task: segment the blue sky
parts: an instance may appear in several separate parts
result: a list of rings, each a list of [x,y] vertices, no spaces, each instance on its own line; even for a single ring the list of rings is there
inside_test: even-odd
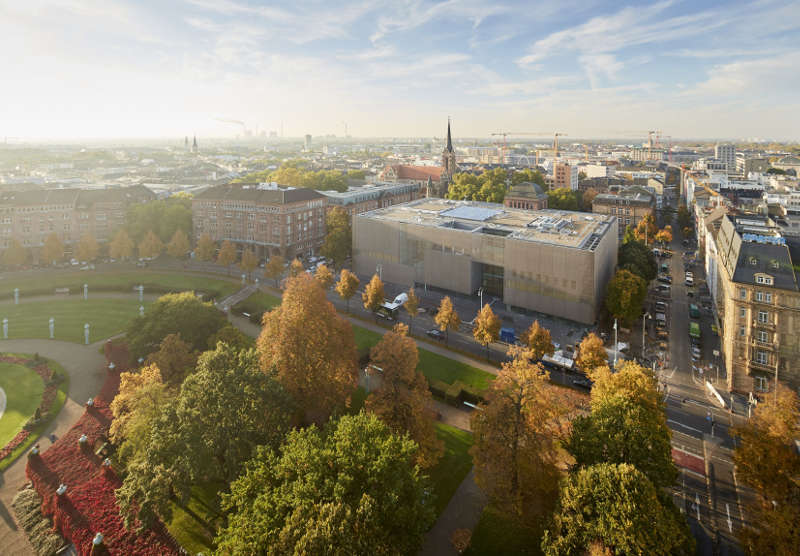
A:
[[[130,137],[235,135],[239,128],[216,119],[244,120],[250,128],[279,130],[283,121],[285,135],[343,133],[345,121],[353,136],[440,136],[448,116],[452,116],[455,135],[481,137],[498,130],[541,132],[562,131],[573,137],[603,136],[656,128],[673,137],[800,138],[800,0],[612,2],[563,0],[482,2],[473,0],[423,1],[383,0],[266,2],[251,0],[29,0],[0,2],[0,80],[0,137]]]

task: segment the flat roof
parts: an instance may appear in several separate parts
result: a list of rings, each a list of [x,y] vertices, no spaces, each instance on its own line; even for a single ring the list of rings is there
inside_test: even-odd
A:
[[[593,251],[604,235],[612,229],[616,238],[617,226],[612,226],[615,216],[550,209],[531,210],[506,207],[501,204],[431,198],[423,198],[411,202],[378,209],[361,214],[357,218],[398,222],[461,233],[477,233],[510,239],[556,245]]]

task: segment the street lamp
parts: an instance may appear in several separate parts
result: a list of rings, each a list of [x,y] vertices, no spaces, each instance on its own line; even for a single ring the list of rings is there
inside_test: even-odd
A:
[[[615,319],[613,328],[614,332],[614,360],[613,365],[615,369],[617,365],[618,351],[618,328],[617,319]]]
[[[642,343],[641,356],[644,361],[645,355],[645,339],[646,323],[646,319],[652,319],[651,315],[647,312],[643,315],[642,320],[643,324],[642,325]]]
[[[482,309],[483,305],[482,297],[483,295],[483,287],[480,287],[478,291],[478,295],[480,298],[480,306]]]

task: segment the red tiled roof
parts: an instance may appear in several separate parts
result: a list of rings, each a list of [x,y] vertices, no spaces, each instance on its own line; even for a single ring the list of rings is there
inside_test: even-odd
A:
[[[427,166],[395,165],[391,165],[384,170],[384,172],[388,171],[391,167],[397,175],[397,179],[422,180],[427,180],[429,177],[433,180],[440,181],[443,170],[443,167]]]

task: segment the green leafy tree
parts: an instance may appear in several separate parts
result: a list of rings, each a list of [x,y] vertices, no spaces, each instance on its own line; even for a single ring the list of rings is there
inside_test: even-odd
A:
[[[607,286],[606,307],[612,315],[626,325],[630,325],[641,314],[643,305],[647,292],[647,284],[643,279],[627,270],[618,270]]]
[[[198,241],[196,249],[196,255],[198,260],[206,262],[213,260],[216,252],[216,242],[207,234],[203,234]]]
[[[97,258],[99,251],[99,246],[96,239],[93,235],[87,233],[81,236],[81,237],[76,250],[77,258],[81,261],[93,261]]]
[[[591,547],[598,551],[593,554],[693,555],[695,551],[694,542],[683,519],[668,498],[657,490],[644,474],[629,464],[599,464],[574,472],[561,486],[558,505],[551,524],[542,539],[542,550],[546,556],[568,556],[587,553]]]
[[[494,313],[489,304],[485,304],[474,321],[473,334],[474,339],[481,345],[485,347],[487,354],[487,358],[489,355],[489,345],[498,340],[501,326],[501,321]]]
[[[357,291],[360,282],[355,274],[346,269],[343,269],[340,275],[340,279],[336,286],[336,290],[340,297],[346,301],[346,310],[349,314],[349,301]]]
[[[475,442],[471,450],[475,467],[476,482],[487,495],[491,503],[503,513],[526,524],[534,523],[554,507],[561,473],[558,467],[558,439],[561,434],[561,421],[565,405],[555,398],[554,390],[547,385],[547,375],[540,365],[532,363],[524,350],[516,350],[512,362],[504,363],[500,372],[485,394],[486,401],[471,415]]]
[[[115,235],[109,246],[109,254],[111,258],[122,260],[130,259],[133,254],[134,244],[125,229],[120,229]]]
[[[235,555],[264,554],[414,554],[419,550],[424,536],[434,518],[428,483],[413,463],[418,446],[411,440],[391,433],[390,429],[374,416],[363,413],[353,416],[344,416],[330,423],[321,431],[314,427],[290,432],[280,452],[260,448],[254,459],[247,464],[245,473],[232,484],[230,494],[224,497],[223,506],[229,513],[228,523],[216,539],[220,553]]]
[[[546,189],[546,182],[544,177],[539,170],[533,170],[529,168],[522,169],[524,170],[514,172],[511,179],[511,185],[517,185],[526,182],[530,182],[538,184],[542,189]]]
[[[800,522],[800,458],[795,443],[800,436],[800,402],[796,393],[779,383],[776,392],[766,395],[764,400],[757,405],[750,420],[734,428],[733,433],[739,440],[733,455],[738,479],[756,492],[756,498],[746,507],[752,526],[744,528],[740,535],[743,547],[752,555],[763,554],[787,555],[795,553],[800,543],[800,531],[796,525]]]
[[[678,208],[677,213],[677,219],[678,227],[682,229],[687,227],[691,227],[692,223],[692,219],[689,211],[687,207],[684,203],[681,203]]]
[[[148,435],[146,450],[129,464],[123,484],[115,493],[127,526],[131,526],[134,517],[149,525],[157,515],[168,520],[171,516],[171,499],[183,505],[189,501],[192,486],[199,484],[227,484],[237,477],[258,446],[278,447],[289,427],[292,405],[288,395],[272,376],[259,370],[254,350],[240,351],[221,343],[215,350],[202,354],[198,360],[197,371],[186,378],[174,403],[162,405],[160,413]]]
[[[643,279],[647,283],[656,278],[658,266],[655,256],[650,248],[643,242],[635,239],[631,239],[620,246],[618,253],[618,260],[619,268],[627,270]]]
[[[419,358],[416,342],[408,336],[408,328],[403,324],[397,324],[392,331],[387,332],[378,343],[370,351],[371,368],[380,374],[379,386],[367,397],[365,408],[375,414],[397,434],[406,434],[419,445],[416,462],[423,468],[432,467],[442,455],[443,449],[442,442],[438,439],[434,425],[435,416],[432,408],[433,402],[426,378],[417,369]]]
[[[177,258],[181,258],[185,257],[191,248],[191,246],[187,234],[181,229],[177,229],[173,235],[167,247],[167,251],[170,256]]]
[[[146,234],[144,238],[139,244],[138,248],[139,256],[142,258],[154,258],[159,256],[163,252],[164,246],[158,235],[151,230]]]
[[[227,268],[227,274],[230,275],[230,266],[235,263],[237,257],[236,246],[231,242],[225,239],[222,243],[217,256],[217,265],[224,266]]]
[[[275,281],[275,286],[278,287],[278,280],[284,272],[285,262],[284,258],[280,255],[276,254],[270,257],[265,267],[265,272],[267,276]]]
[[[326,219],[326,233],[323,245],[321,251],[324,256],[331,260],[335,268],[341,268],[345,261],[351,256],[352,250],[352,233],[350,216],[344,208],[336,206],[327,212]]]
[[[449,341],[449,330],[458,330],[461,323],[461,319],[455,309],[449,296],[445,296],[440,303],[438,310],[434,318],[434,321],[441,331],[445,333],[446,341]]]
[[[358,374],[355,342],[351,325],[337,313],[317,281],[306,272],[288,280],[281,304],[263,316],[263,327],[257,345],[262,371],[274,374],[296,401],[307,422],[322,422],[335,411],[344,408],[357,385]]]
[[[209,345],[216,346],[220,341],[233,348],[240,350],[250,349],[255,347],[255,339],[246,335],[233,325],[229,323],[219,330],[209,341]]]
[[[166,294],[149,306],[146,313],[133,319],[127,329],[126,337],[132,358],[146,357],[157,349],[165,337],[170,334],[180,334],[182,339],[190,345],[192,350],[202,351],[214,347],[209,344],[209,339],[227,324],[226,316],[211,304],[200,300],[191,291],[174,294]]]
[[[248,248],[248,249],[243,250],[241,257],[240,264],[240,268],[248,275],[248,279],[252,278],[252,272],[257,268],[258,264],[258,259],[252,249]]]
[[[180,386],[186,376],[193,371],[197,361],[197,353],[192,351],[191,346],[182,340],[180,333],[166,335],[161,342],[158,350],[150,354],[147,360],[147,364],[154,365],[159,369],[161,376],[165,383],[172,386]]]
[[[53,264],[63,259],[64,255],[64,246],[62,242],[55,233],[48,234],[41,251],[41,258],[43,263],[49,264]]]
[[[547,192],[548,198],[548,207],[552,209],[578,211],[581,205],[580,192],[565,188],[551,189]]]
[[[23,264],[27,261],[29,253],[27,248],[24,247],[16,238],[12,238],[3,253],[3,263],[8,266],[19,266]]]
[[[164,200],[158,200],[145,203],[136,203],[129,206],[126,216],[126,227],[129,235],[137,243],[141,242],[150,231],[154,232],[159,238],[162,243],[168,243],[178,229],[182,230],[186,237],[191,237],[192,229],[191,197],[184,195],[175,195]]]

